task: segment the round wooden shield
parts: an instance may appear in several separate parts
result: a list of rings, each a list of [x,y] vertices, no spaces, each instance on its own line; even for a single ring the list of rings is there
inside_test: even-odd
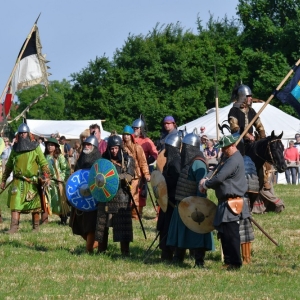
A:
[[[90,170],[88,181],[89,188],[93,196],[97,201],[102,202],[106,202],[111,200],[116,194],[118,190],[119,186],[119,176],[117,171],[114,165],[109,160],[101,158],[95,162]]]
[[[180,203],[178,207],[179,214],[181,219],[185,225],[191,230],[197,233],[203,234],[211,232],[214,228],[213,223],[215,216],[217,208],[216,204],[209,199],[196,196],[191,196],[183,199]]]
[[[155,196],[159,205],[163,212],[166,212],[167,210],[168,202],[168,198],[167,185],[164,177],[160,171],[156,170],[154,170],[151,174],[151,185]]]
[[[66,183],[66,195],[68,200],[72,206],[82,211],[93,211],[97,209],[97,201],[93,197],[90,191],[88,184],[88,180],[90,169],[82,169],[73,173],[68,179]]]
[[[163,171],[163,167],[165,166],[166,162],[166,157],[164,156],[165,152],[165,149],[163,149],[158,155],[156,163],[156,169],[161,172]]]

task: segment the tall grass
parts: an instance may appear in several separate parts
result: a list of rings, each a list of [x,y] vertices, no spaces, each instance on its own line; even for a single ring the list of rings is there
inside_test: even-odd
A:
[[[286,209],[282,214],[271,213],[262,215],[254,215],[255,220],[281,245],[277,248],[256,227],[252,255],[252,263],[242,267],[241,271],[229,272],[221,269],[219,241],[215,240],[216,244],[216,251],[207,253],[206,260],[207,270],[193,268],[194,261],[187,256],[182,266],[176,266],[160,262],[160,253],[157,249],[144,264],[144,253],[156,236],[155,212],[149,200],[145,212],[143,221],[147,234],[147,241],[144,238],[138,222],[134,220],[134,241],[131,245],[131,257],[123,259],[118,246],[109,236],[109,248],[106,254],[85,255],[85,243],[79,236],[73,236],[69,227],[58,225],[59,217],[51,216],[49,225],[43,225],[38,233],[31,233],[31,215],[21,215],[20,230],[15,235],[0,234],[0,255],[1,259],[0,270],[0,299],[300,299],[300,276],[299,272],[300,262],[300,203],[298,186],[276,185],[275,192],[285,201]],[[2,232],[9,228],[10,213],[6,206],[6,193],[0,195],[0,204],[4,221],[0,226]],[[211,193],[208,197],[214,201],[215,196]]]

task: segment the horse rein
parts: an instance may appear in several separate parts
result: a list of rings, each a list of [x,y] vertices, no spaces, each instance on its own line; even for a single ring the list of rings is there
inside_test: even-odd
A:
[[[270,154],[271,161],[267,161],[269,160],[263,158],[258,154],[256,148],[255,151],[255,155],[261,159],[262,160],[269,163],[274,166],[276,166],[275,161],[273,157],[272,153],[270,149],[270,144],[274,142],[279,141],[281,142],[281,139],[275,139],[271,141],[268,141],[267,148],[268,152],[269,150],[269,156]]]

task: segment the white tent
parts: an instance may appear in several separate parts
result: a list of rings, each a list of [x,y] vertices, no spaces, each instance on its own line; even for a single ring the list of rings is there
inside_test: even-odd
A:
[[[283,131],[283,139],[294,139],[296,132],[300,132],[300,120],[287,114],[273,106],[268,104],[261,114],[260,118],[265,128],[266,134],[267,136],[271,134],[272,130],[278,135]],[[180,126],[179,129],[183,129],[186,127],[187,132],[192,132],[194,128],[197,128],[198,133],[201,126],[206,126],[205,134],[210,138],[216,138],[217,134],[216,125],[216,109],[215,108],[208,110],[206,115],[199,118],[186,124]],[[232,104],[219,109],[219,123],[221,124],[223,121],[228,119],[228,113],[232,106]],[[252,107],[253,107],[256,112],[258,112],[264,103],[253,103]]]
[[[88,129],[90,125],[96,123],[100,126],[101,132],[101,138],[109,137],[110,133],[103,130],[102,124],[101,120],[80,120],[76,121],[62,120],[57,121],[51,120],[39,120],[27,119],[27,125],[29,126],[31,133],[36,134],[34,135],[48,137],[53,133],[59,133],[60,136],[64,136],[68,139],[79,139],[79,135],[86,129]]]

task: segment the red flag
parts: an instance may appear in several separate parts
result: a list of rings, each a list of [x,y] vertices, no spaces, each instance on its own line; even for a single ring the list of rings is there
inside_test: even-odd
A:
[[[9,114],[10,110],[12,104],[14,93],[12,93],[11,83],[8,88],[6,96],[4,102],[4,111],[6,118]]]

